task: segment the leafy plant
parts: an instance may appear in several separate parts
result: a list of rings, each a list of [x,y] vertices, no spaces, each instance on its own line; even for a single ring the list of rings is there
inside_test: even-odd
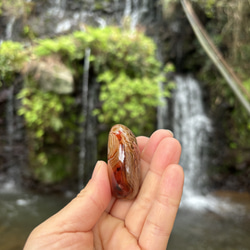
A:
[[[171,68],[161,70],[161,66],[155,57],[155,45],[153,41],[140,32],[132,33],[127,30],[122,30],[116,27],[108,27],[102,30],[89,27],[86,33],[80,32],[75,32],[74,36],[80,43],[91,48],[92,58],[92,64],[97,74],[97,80],[101,86],[100,96],[99,98],[102,103],[102,108],[94,111],[94,114],[98,116],[99,121],[110,125],[113,123],[123,123],[132,128],[135,133],[141,133],[153,128],[155,116],[155,109],[159,102],[161,95],[170,95],[168,88],[164,93],[160,93],[159,84],[160,81],[165,81],[166,79],[162,73],[163,70],[171,71]]]
[[[64,128],[65,130],[65,123],[63,119],[63,115],[66,109],[69,110],[73,103],[73,99],[69,96],[59,96],[58,94],[50,92],[45,92],[37,88],[25,87],[20,92],[17,97],[21,99],[22,105],[18,111],[18,114],[24,116],[25,121],[28,128],[33,131],[33,135],[37,142],[37,150],[43,146],[45,134],[50,132],[61,133]],[[68,137],[68,143],[72,143],[72,138]],[[74,118],[72,122],[75,122]]]
[[[29,158],[31,167],[36,178],[46,183],[52,183],[61,180],[66,177],[69,173],[70,162],[68,158],[69,150],[67,150],[67,153],[61,154],[61,150],[65,150],[74,142],[76,133],[78,129],[75,115],[70,114],[74,104],[74,99],[67,95],[58,95],[57,93],[47,92],[36,87],[35,83],[30,79],[26,79],[26,86],[18,94],[17,98],[21,99],[21,106],[18,111],[18,114],[23,116],[26,124],[29,144]]]
[[[3,81],[10,83],[12,80],[14,76],[15,72],[19,72],[23,66],[24,63],[27,59],[27,55],[26,51],[24,51],[23,45],[17,42],[8,41],[4,41],[0,46],[0,86],[3,85]]]
[[[160,96],[160,92],[158,86],[160,79],[159,77],[153,80],[149,78],[145,77],[132,79],[125,74],[126,73],[121,71],[119,75],[114,75],[114,73],[110,71],[106,71],[98,77],[98,81],[102,83],[100,97],[100,101],[103,101],[102,109],[95,112],[98,116],[100,122],[109,124],[116,123],[123,123],[132,128],[135,133],[142,132],[143,129],[148,128],[152,121],[152,116],[153,108],[159,104]]]
[[[164,73],[173,69],[162,69],[160,64],[155,57],[155,43],[141,32],[133,32],[110,26],[103,29],[87,27],[86,32],[77,31],[70,35],[60,37],[56,39],[47,39],[38,41],[38,45],[35,47],[34,52],[37,56],[47,56],[55,53],[67,60],[69,65],[76,65],[78,60],[84,60],[84,52],[87,47],[91,50],[90,61],[95,75],[101,86],[99,99],[102,103],[101,109],[95,110],[93,114],[97,115],[100,122],[109,124],[121,122],[133,127],[138,133],[153,126],[155,115],[155,109],[159,102],[161,95],[169,96],[170,94],[168,87],[162,94],[158,86],[160,81],[165,81]]]
[[[76,46],[74,42],[74,39],[72,39],[72,36],[63,36],[56,39],[42,39],[37,41],[38,45],[34,48],[34,51],[35,55],[40,56],[38,57],[47,56],[53,54],[58,54],[62,57],[64,56],[69,58],[71,61],[77,58],[78,52]]]
[[[17,18],[23,17],[24,19],[27,18],[28,14],[30,14],[32,10],[34,4],[32,2],[23,0],[0,0],[0,14],[5,14],[3,15],[11,16]]]
[[[82,69],[85,53],[85,49],[89,48],[91,52],[90,57],[90,77],[95,78],[100,85],[100,92],[99,99],[102,107],[95,109],[93,115],[97,115],[99,122],[104,123],[110,126],[114,123],[123,123],[128,126],[137,134],[141,133],[148,134],[152,132],[156,117],[156,108],[160,103],[160,96],[170,96],[169,89],[173,87],[171,83],[162,93],[159,88],[159,83],[167,80],[165,75],[174,68],[169,64],[164,69],[155,56],[155,43],[140,31],[131,33],[127,30],[123,30],[116,27],[107,27],[103,29],[88,27],[86,32],[78,31],[72,34],[50,39],[37,39],[36,44],[30,52],[30,56],[43,60],[51,55],[71,68],[78,88],[77,83],[82,81]],[[69,145],[75,141],[75,137],[78,131],[77,122],[78,111],[72,112],[74,101],[73,96],[60,94],[46,91],[41,87],[42,83],[37,84],[36,79],[37,72],[33,77],[25,75],[26,81],[24,87],[18,96],[22,103],[18,113],[24,117],[29,137],[32,142],[30,162],[37,162],[40,167],[36,167],[34,172],[38,179],[52,179],[53,173],[57,175],[58,171],[47,170],[54,164],[62,161],[46,149],[49,146],[58,144]]]

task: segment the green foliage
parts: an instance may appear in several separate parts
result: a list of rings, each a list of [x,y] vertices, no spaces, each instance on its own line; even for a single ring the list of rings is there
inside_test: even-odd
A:
[[[195,1],[199,3],[198,4],[202,7],[203,7],[204,10],[207,16],[211,18],[214,16],[214,8],[216,4],[220,4],[220,1],[216,0],[199,0]]]
[[[216,1],[214,0],[207,1],[199,0],[194,0],[199,7],[197,13],[201,18],[202,22],[213,41],[222,54],[225,60],[236,74],[237,77],[241,80],[247,91],[243,91],[248,99],[246,92],[250,90],[249,71],[250,48],[249,43],[249,30],[245,24],[249,23],[250,19],[249,15],[250,5],[249,1],[221,0]],[[204,57],[204,63],[199,73],[199,78],[206,83],[209,91],[210,103],[210,115],[214,117],[216,126],[215,131],[219,133],[219,139],[225,146],[221,154],[223,169],[228,169],[230,173],[232,167],[238,164],[247,166],[249,169],[249,152],[250,130],[250,122],[248,113],[241,105],[233,92],[226,82],[216,69],[214,71],[214,65]],[[209,19],[205,20],[200,12],[202,9]]]
[[[36,36],[32,29],[27,25],[26,24],[23,28],[23,36],[24,36],[30,39],[30,40],[34,40]]]
[[[109,27],[104,30],[89,28],[87,34],[80,32],[75,32],[74,35],[82,44],[87,44],[91,48],[92,58],[92,63],[96,72],[98,72],[98,81],[101,85],[100,99],[103,103],[102,108],[94,112],[98,117],[100,122],[109,124],[121,122],[131,127],[135,131],[139,133],[151,124],[152,126],[152,108],[159,104],[159,98],[160,94],[158,84],[163,78],[160,72],[160,65],[155,58],[155,45],[152,40],[146,37],[141,33],[134,34],[127,31],[123,31],[116,27]]]
[[[246,90],[250,93],[250,78],[249,78],[243,82],[243,84]]]
[[[202,72],[200,78],[204,81],[208,82],[210,86],[211,104],[211,111],[215,116],[217,112],[221,112],[221,107],[227,107],[227,109],[223,111],[223,116],[220,115],[219,119],[221,119],[220,126],[222,127],[227,139],[228,145],[231,149],[242,151],[245,148],[249,147],[250,133],[250,123],[249,116],[247,112],[243,106],[239,102],[239,101],[224,79],[218,76],[212,79],[213,73],[208,71],[207,73]],[[243,82],[243,84],[247,90],[250,88],[250,81]]]
[[[239,150],[240,151],[246,148],[249,148],[250,134],[250,123],[249,116],[243,107],[237,102],[233,105],[238,108],[234,110],[231,115],[232,115],[232,119],[231,123],[232,125],[231,130],[227,131],[227,135],[230,141],[230,145],[234,145],[234,148]],[[239,112],[241,112],[241,115],[239,115]]]
[[[84,58],[84,52],[86,48],[91,48],[91,58],[92,64],[97,74],[102,73],[106,70],[110,70],[111,69],[116,72],[123,71],[131,77],[144,76],[153,77],[159,74],[160,68],[160,64],[155,57],[155,45],[153,41],[140,32],[131,33],[130,31],[123,31],[117,27],[107,27],[104,29],[94,28],[88,27],[86,32],[78,31],[74,32],[73,36],[69,35],[53,39],[45,39],[37,41],[38,45],[33,49],[36,56],[47,56],[55,53],[68,58],[71,62],[75,60],[80,60]]]
[[[70,158],[71,157],[68,157],[67,153],[63,154],[60,152],[42,152],[37,155],[33,155],[33,159],[31,156],[32,162],[42,166],[38,167],[39,166],[34,166],[33,165],[35,178],[43,182],[44,183],[49,184],[59,182],[66,178],[70,173],[72,162]]]
[[[54,39],[47,39],[38,41],[38,45],[35,47],[34,52],[37,56],[47,56],[55,53],[69,61],[69,65],[75,64],[75,61],[84,59],[84,52],[86,48],[91,48],[90,62],[98,81],[101,85],[100,99],[102,102],[102,108],[93,113],[98,116],[99,121],[110,125],[114,123],[120,122],[134,128],[139,134],[153,126],[153,119],[155,119],[155,113],[154,109],[159,103],[160,95],[170,96],[168,87],[163,93],[160,93],[158,85],[160,81],[166,81],[163,74],[173,70],[169,64],[164,70],[161,70],[161,66],[155,57],[155,43],[141,32],[133,32],[115,27],[107,27],[102,29],[87,27],[87,32],[77,31],[70,35],[64,36]]]
[[[23,66],[24,62],[27,60],[27,56],[25,51],[23,49],[23,45],[17,42],[8,41],[4,41],[0,46],[0,88],[3,83],[3,81],[9,83],[12,81],[14,76],[15,72],[19,72]]]
[[[125,71],[128,75],[132,77],[140,75],[140,76],[145,75],[153,76],[159,73],[159,63],[155,57],[155,45],[153,41],[140,32],[132,33],[130,31],[122,30],[117,27],[108,27],[104,29],[88,28],[86,33],[82,32],[75,32],[74,36],[83,46],[91,48],[92,58],[94,61],[94,66],[97,71],[111,68],[116,71]]]
[[[22,99],[22,106],[19,110],[18,115],[24,115],[25,120],[28,127],[35,130],[35,137],[38,139],[44,136],[46,129],[51,129],[56,132],[60,131],[63,126],[60,116],[63,110],[63,106],[60,101],[59,96],[53,93],[45,92],[38,89],[23,88],[19,94],[18,98]]]
[[[174,69],[170,63],[163,68],[155,56],[155,43],[141,32],[133,32],[126,30],[122,30],[117,27],[108,27],[102,29],[87,27],[86,32],[78,31],[72,34],[50,39],[41,39],[36,41],[36,45],[29,51],[30,57],[43,60],[52,56],[64,62],[74,72],[76,81],[82,82],[82,65],[87,47],[91,50],[90,61],[90,69],[100,86],[100,94],[99,99],[103,105],[94,111],[100,122],[110,126],[114,123],[122,123],[128,126],[137,134],[150,134],[154,128],[156,116],[156,108],[160,103],[160,96],[169,96],[173,84],[169,83],[164,91],[160,93],[159,83],[166,81],[165,75]],[[57,178],[59,172],[64,170],[58,170],[61,160],[45,148],[61,144],[63,149],[75,141],[75,137],[78,132],[77,121],[77,112],[72,112],[74,101],[73,97],[43,90],[42,83],[36,83],[36,75],[40,73],[35,71],[35,76],[25,76],[26,80],[24,87],[18,95],[22,105],[17,113],[23,116],[27,127],[30,144],[30,161],[34,163],[34,173],[37,178],[44,181],[56,180],[63,178],[64,174]],[[19,53],[10,53],[15,56]],[[25,31],[29,33],[28,26]]]
[[[25,119],[26,125],[34,134],[33,135],[37,142],[37,149],[41,148],[44,142],[43,139],[46,133],[53,132],[58,133],[62,133],[63,129],[69,125],[68,121],[63,121],[63,115],[65,111],[70,110],[73,103],[72,97],[68,96],[60,96],[56,93],[46,92],[37,88],[25,87],[20,92],[17,97],[22,100],[22,105],[18,111],[18,115],[23,115]],[[73,134],[67,134],[67,143],[73,143]],[[73,121],[70,122],[75,123],[75,117],[73,117]],[[62,138],[66,139],[66,135]],[[63,136],[63,134],[60,135]]]
[[[14,18],[19,18],[21,17],[25,19],[31,12],[33,7],[33,3],[29,1],[21,0],[0,0],[0,15],[4,13],[4,15],[9,16],[16,17]]]
[[[207,16],[207,17],[212,18],[214,15],[214,9],[216,5],[219,6],[224,5],[222,4],[227,4],[227,0],[190,0],[191,4],[196,5],[194,4],[198,4],[204,11]],[[170,5],[173,4],[179,3],[181,1],[179,0],[161,0],[163,7],[163,13],[164,13],[166,17],[168,13],[168,9],[171,9]]]
[[[69,168],[70,164],[68,155],[69,151],[68,148],[75,140],[75,136],[78,129],[76,124],[77,120],[76,115],[72,111],[74,100],[71,96],[65,95],[58,95],[57,93],[47,92],[38,88],[32,79],[26,79],[25,87],[18,94],[17,98],[21,99],[22,104],[18,111],[18,114],[23,116],[26,124],[29,144],[29,158],[31,167],[36,178],[45,183],[51,183],[60,181],[69,174]],[[63,150],[67,150],[65,154],[59,153]],[[53,151],[59,147],[57,154]]]
[[[118,75],[113,73],[112,71],[106,71],[98,77],[98,81],[103,83],[101,89],[100,100],[103,102],[102,109],[95,112],[98,115],[100,122],[109,124],[116,123],[123,123],[130,127],[134,132],[138,134],[142,130],[148,128],[149,124],[153,125],[152,124],[152,114],[150,114],[150,110],[152,113],[152,107],[156,107],[159,103],[160,92],[159,91],[158,84],[161,79],[156,77],[157,78],[152,79],[145,77],[132,79],[123,72]]]
[[[78,57],[78,52],[72,36],[63,36],[56,39],[42,39],[37,41],[38,45],[34,48],[34,51],[35,55],[40,56],[38,57],[47,56],[53,54],[58,54],[62,57],[66,57],[71,61]]]

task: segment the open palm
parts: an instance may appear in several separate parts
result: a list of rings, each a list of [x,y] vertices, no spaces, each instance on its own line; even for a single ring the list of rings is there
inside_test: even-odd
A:
[[[182,192],[184,177],[182,169],[178,164],[181,152],[181,147],[178,141],[174,139],[169,131],[165,130],[157,130],[150,138],[144,137],[138,137],[137,139],[141,154],[141,162],[142,184],[138,196],[133,200],[125,200],[115,199],[111,194],[106,163],[98,161],[91,179],[87,185],[74,200],[71,201],[66,207],[33,230],[27,241],[24,249],[123,249],[166,249],[169,237],[172,230],[175,218],[179,205]]]

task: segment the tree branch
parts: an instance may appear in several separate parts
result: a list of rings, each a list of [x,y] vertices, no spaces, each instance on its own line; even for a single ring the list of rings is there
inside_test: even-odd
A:
[[[240,102],[244,107],[250,116],[250,104],[243,94],[244,92],[250,99],[250,95],[244,87],[233,71],[231,67],[227,64],[222,55],[216,47],[203,27],[195,13],[189,1],[187,0],[180,0],[185,13],[198,39],[203,48],[219,70],[226,81],[233,91]]]

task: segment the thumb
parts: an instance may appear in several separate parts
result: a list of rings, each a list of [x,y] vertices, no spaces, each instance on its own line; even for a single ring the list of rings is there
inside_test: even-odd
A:
[[[81,232],[85,232],[91,230],[97,222],[100,217],[108,205],[111,199],[111,193],[110,186],[107,169],[107,164],[102,161],[98,161],[95,167],[92,177],[84,189],[65,207],[50,219],[54,220],[53,221],[54,226],[57,225],[57,230],[61,228],[61,232],[70,231]]]

